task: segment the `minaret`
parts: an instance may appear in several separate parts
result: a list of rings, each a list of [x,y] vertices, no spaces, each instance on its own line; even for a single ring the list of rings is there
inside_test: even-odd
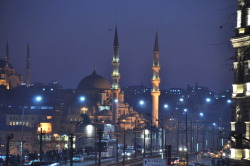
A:
[[[6,48],[6,52],[5,63],[6,61],[5,67],[8,67],[9,65],[9,48],[8,43],[7,41]]]
[[[26,67],[26,87],[29,87],[30,83],[30,51],[29,44],[28,42],[27,48],[27,52]]]
[[[111,87],[113,94],[112,111],[112,122],[113,124],[117,124],[118,114],[118,95],[120,91],[119,82],[120,77],[119,68],[120,64],[119,59],[119,45],[118,41],[117,26],[115,29],[115,33],[113,47],[113,59],[112,61],[113,71],[111,75],[111,76],[113,80],[112,89]]]
[[[235,56],[233,65],[234,71],[234,78],[232,98],[233,98],[232,110],[231,131],[231,149],[230,147],[231,154],[230,158],[240,160],[244,159],[246,161],[250,161],[250,116],[249,112],[250,102],[250,58],[249,54],[250,42],[250,0],[238,0],[237,21],[236,31],[236,35],[231,40],[233,46],[235,50]],[[222,140],[223,143],[223,137]]]
[[[159,87],[160,81],[159,72],[160,68],[159,61],[159,53],[158,38],[158,34],[156,33],[154,49],[154,54],[152,70],[153,70],[152,85],[152,89],[151,93],[152,97],[152,125],[156,125],[154,126],[158,127],[158,121],[156,120],[159,120],[159,100],[160,92]]]

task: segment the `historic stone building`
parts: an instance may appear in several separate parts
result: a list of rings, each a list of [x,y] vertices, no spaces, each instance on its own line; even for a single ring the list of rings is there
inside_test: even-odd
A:
[[[231,158],[234,159],[250,160],[250,0],[238,0],[237,20],[236,35],[231,40],[232,44],[235,49],[234,68],[234,78],[232,98],[234,99],[234,103],[232,109],[232,120],[231,125],[232,137],[231,154]]]

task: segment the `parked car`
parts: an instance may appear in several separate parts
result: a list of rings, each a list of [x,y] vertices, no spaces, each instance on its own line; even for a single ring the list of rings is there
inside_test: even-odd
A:
[[[60,163],[56,162],[41,161],[37,160],[32,160],[34,161],[31,161],[28,163],[23,164],[23,166],[60,166]]]
[[[83,155],[77,154],[76,153],[73,157],[73,161],[76,162],[83,162],[84,158]]]
[[[201,156],[199,157],[205,158],[206,157],[210,157],[210,151],[208,150],[201,150],[199,154]]]
[[[181,158],[183,159],[178,160],[178,166],[186,166],[187,164],[187,162],[185,158]]]
[[[214,152],[211,157],[214,158],[221,158],[221,153],[219,152]]]
[[[179,163],[178,162],[180,158],[178,157],[171,157],[171,165],[175,165]]]

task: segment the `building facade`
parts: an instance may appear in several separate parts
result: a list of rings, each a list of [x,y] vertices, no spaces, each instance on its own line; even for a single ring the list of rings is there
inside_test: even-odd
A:
[[[231,154],[231,158],[234,159],[246,160],[250,160],[250,109],[249,111],[250,105],[250,74],[249,76],[250,68],[250,51],[249,53],[250,47],[250,0],[238,0],[237,18],[236,35],[231,40],[233,46],[235,50],[234,67],[234,78],[232,98],[234,99],[234,102],[232,110],[232,120],[231,125],[232,137]]]

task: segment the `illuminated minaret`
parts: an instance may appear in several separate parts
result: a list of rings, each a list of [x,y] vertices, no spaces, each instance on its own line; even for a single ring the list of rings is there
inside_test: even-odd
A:
[[[30,83],[30,52],[29,43],[27,46],[27,52],[26,67],[26,87],[29,87]]]
[[[111,76],[113,80],[112,89],[111,87],[113,94],[112,111],[112,122],[113,124],[117,124],[118,114],[118,96],[120,91],[119,82],[120,77],[119,68],[120,64],[119,59],[119,46],[118,39],[117,28],[116,26],[115,33],[113,47],[113,59],[112,61],[113,71],[111,75]]]
[[[8,67],[9,65],[9,48],[8,43],[7,41],[6,48],[6,52],[5,63],[6,61],[5,67]]]
[[[152,85],[153,86],[152,89],[151,93],[152,97],[152,125],[156,125],[154,126],[158,127],[158,123],[159,109],[159,100],[160,92],[159,87],[160,81],[159,72],[160,68],[159,61],[159,55],[158,38],[158,34],[156,33],[154,49],[154,54],[152,70],[153,70]]]

